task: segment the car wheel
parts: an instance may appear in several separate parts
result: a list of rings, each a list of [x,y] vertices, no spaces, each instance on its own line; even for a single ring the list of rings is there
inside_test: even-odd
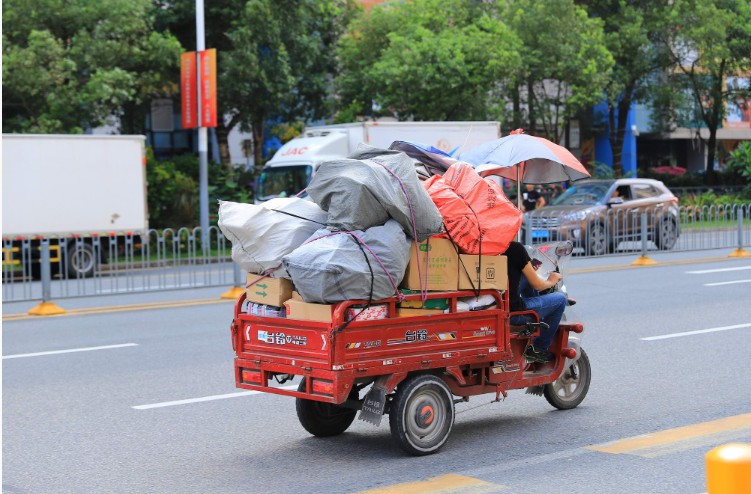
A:
[[[654,241],[658,249],[663,250],[671,250],[675,245],[678,238],[678,230],[677,225],[674,219],[670,217],[662,217],[657,224],[654,237]]]
[[[587,254],[593,256],[598,256],[607,254],[610,249],[610,241],[607,237],[607,232],[605,226],[600,223],[595,223],[589,226],[587,234]]]
[[[327,437],[342,434],[354,422],[358,410],[346,408],[342,406],[300,398],[296,398],[296,410],[299,421],[303,428],[311,434],[318,437]],[[304,377],[298,387],[298,391],[303,392],[306,390],[306,381]],[[357,399],[357,393],[354,392],[349,396]]]

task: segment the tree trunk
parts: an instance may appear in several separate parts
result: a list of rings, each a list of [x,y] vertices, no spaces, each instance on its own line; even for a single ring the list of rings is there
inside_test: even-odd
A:
[[[254,120],[252,124],[253,150],[254,160],[254,166],[257,172],[262,168],[262,149],[264,140],[265,124],[265,117]]]
[[[513,129],[519,128],[523,126],[521,108],[519,85],[515,83],[512,95],[513,109]]]
[[[230,152],[229,150],[228,137],[232,127],[226,126],[223,121],[219,121],[215,130],[217,139],[220,161],[227,169],[231,169],[232,167]]]
[[[527,96],[529,125],[528,126],[527,133],[531,135],[536,135],[536,115],[535,108],[533,83],[532,79],[527,79]]]

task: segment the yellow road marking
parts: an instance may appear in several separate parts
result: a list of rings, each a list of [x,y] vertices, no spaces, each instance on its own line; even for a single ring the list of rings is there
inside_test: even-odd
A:
[[[508,488],[501,485],[491,483],[474,478],[455,474],[447,474],[441,476],[430,478],[426,480],[393,485],[387,487],[361,491],[355,494],[482,494],[498,492]]]
[[[65,313],[45,317],[61,317],[81,315],[112,313],[139,310],[160,309],[224,303],[230,302],[228,299],[212,298],[210,299],[198,299],[169,302],[157,302],[114,306],[74,309],[67,310]],[[38,319],[40,316],[31,315],[24,313],[16,314],[5,314],[1,317],[3,321],[11,321],[33,319]]]
[[[751,414],[743,414],[737,416],[671,429],[656,432],[624,439],[601,445],[589,446],[585,449],[614,454],[628,454],[650,458],[666,454],[709,445],[720,442],[726,442],[744,437],[751,436]]]

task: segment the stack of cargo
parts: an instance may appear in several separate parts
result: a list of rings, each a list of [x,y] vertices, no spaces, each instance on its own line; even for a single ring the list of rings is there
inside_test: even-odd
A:
[[[362,145],[349,158],[321,163],[307,190],[310,199],[274,199],[261,205],[220,202],[219,226],[232,244],[232,259],[248,273],[246,291],[247,311],[252,314],[329,322],[336,303],[347,300],[358,300],[364,303],[349,310],[348,318],[361,320],[443,313],[448,307],[447,300],[438,298],[404,301],[397,305],[397,314],[388,314],[388,305],[376,301],[412,293],[484,289],[507,290],[506,260],[503,254],[520,227],[522,214],[505,196],[495,182],[480,178],[469,164],[447,160],[443,169],[434,163],[428,168],[402,151],[378,149]],[[434,174],[425,182],[416,170],[427,169]],[[482,301],[471,298],[463,309],[482,306]]]

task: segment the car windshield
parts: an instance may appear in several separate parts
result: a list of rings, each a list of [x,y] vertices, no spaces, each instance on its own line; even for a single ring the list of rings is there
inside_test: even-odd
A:
[[[552,203],[553,206],[574,205],[595,205],[603,202],[605,196],[611,185],[610,183],[586,183],[582,184],[573,185],[567,189],[564,193],[555,199]]]
[[[278,197],[293,197],[307,187],[312,173],[312,167],[308,165],[300,165],[296,166],[291,166],[268,168],[263,171],[258,182],[257,193],[257,199],[263,201]]]

